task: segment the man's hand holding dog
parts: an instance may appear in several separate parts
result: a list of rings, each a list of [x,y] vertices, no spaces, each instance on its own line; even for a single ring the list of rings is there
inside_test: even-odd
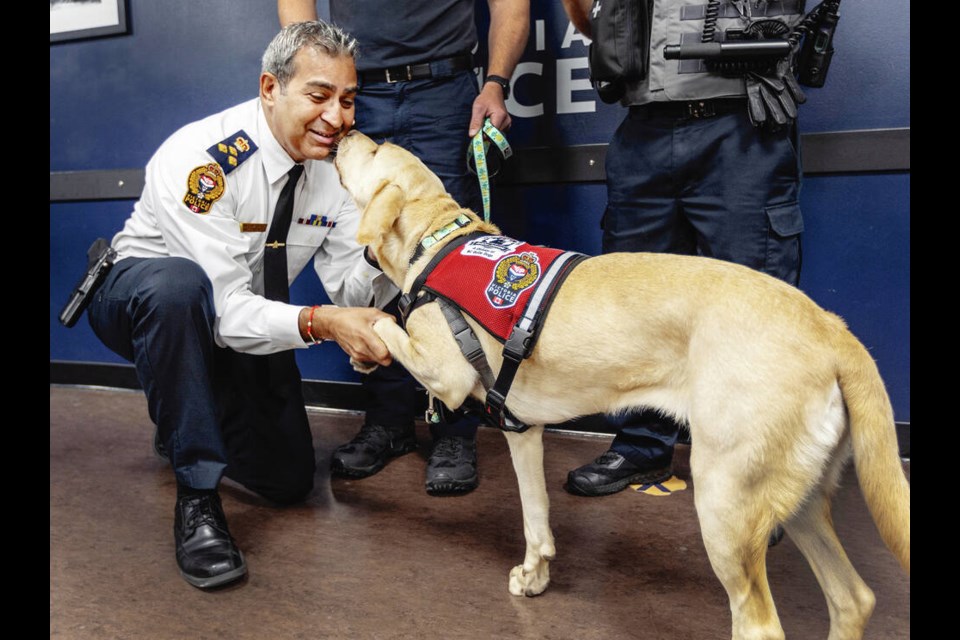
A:
[[[396,320],[392,316],[376,308],[354,307],[340,307],[325,305],[316,309],[312,322],[312,336],[318,340],[334,340],[350,357],[351,361],[389,366],[392,362],[392,358],[384,343],[373,329],[375,323],[383,319]],[[309,341],[307,325],[310,309],[306,307],[300,314],[301,334]]]

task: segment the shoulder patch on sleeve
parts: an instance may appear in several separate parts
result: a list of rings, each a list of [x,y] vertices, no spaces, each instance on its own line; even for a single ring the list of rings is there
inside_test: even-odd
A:
[[[223,173],[221,167],[218,163],[210,163],[206,165],[201,165],[193,169],[187,179],[187,191],[182,201],[193,213],[205,214],[209,212],[211,207],[222,195],[225,189]]]
[[[207,149],[210,155],[222,168],[224,175],[228,174],[240,165],[259,148],[245,131],[240,130]]]

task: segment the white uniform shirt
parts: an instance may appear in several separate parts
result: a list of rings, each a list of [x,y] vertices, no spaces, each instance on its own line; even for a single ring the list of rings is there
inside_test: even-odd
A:
[[[263,298],[263,259],[266,240],[276,204],[294,162],[272,136],[257,98],[183,127],[165,141],[147,164],[144,190],[125,226],[112,240],[120,260],[129,257],[185,257],[199,263],[212,282],[216,315],[215,332],[217,343],[246,353],[265,354],[293,348],[307,348],[298,329],[298,314],[303,305],[292,305]],[[397,291],[382,272],[365,261],[362,248],[355,239],[360,217],[353,200],[341,185],[331,159],[320,161],[306,160],[295,196],[295,204],[287,242],[288,282],[292,282],[310,260],[332,302],[341,306],[384,305]],[[228,155],[233,155],[238,163],[227,162]]]

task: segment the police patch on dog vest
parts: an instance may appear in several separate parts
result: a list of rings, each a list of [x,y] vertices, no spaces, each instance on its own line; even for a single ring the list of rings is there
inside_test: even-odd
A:
[[[527,302],[542,274],[546,272],[552,262],[566,251],[533,245],[503,236],[485,236],[466,243],[445,257],[431,272],[423,287],[455,303],[502,341],[506,340],[522,314]]]

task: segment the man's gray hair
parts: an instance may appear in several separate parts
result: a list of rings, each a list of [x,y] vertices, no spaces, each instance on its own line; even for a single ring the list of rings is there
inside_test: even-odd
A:
[[[291,23],[283,28],[274,38],[268,46],[263,56],[261,72],[269,72],[276,77],[282,91],[295,72],[293,59],[298,51],[305,47],[312,47],[332,57],[347,56],[355,59],[357,55],[357,43],[354,38],[339,28],[321,21]]]

